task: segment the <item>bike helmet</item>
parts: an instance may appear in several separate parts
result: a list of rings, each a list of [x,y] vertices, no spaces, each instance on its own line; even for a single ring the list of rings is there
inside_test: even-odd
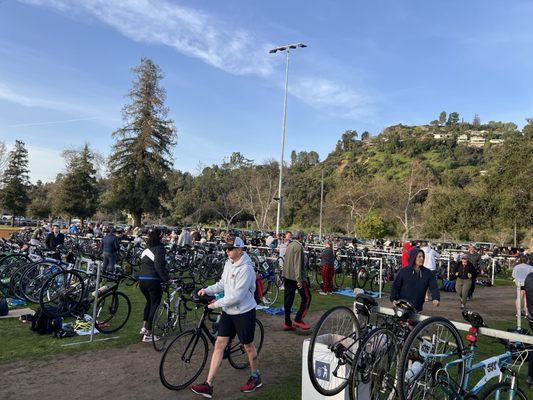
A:
[[[469,323],[475,328],[479,328],[485,326],[486,326],[480,314],[474,311],[467,310],[463,310],[462,314],[464,319]]]

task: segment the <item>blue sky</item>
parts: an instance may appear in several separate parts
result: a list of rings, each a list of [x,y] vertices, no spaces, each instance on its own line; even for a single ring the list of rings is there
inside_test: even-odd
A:
[[[0,0],[0,139],[10,147],[17,138],[25,141],[30,152],[31,179],[51,180],[63,167],[61,150],[88,142],[106,157],[113,142],[111,133],[121,125],[121,110],[132,80],[130,69],[144,56],[152,58],[164,70],[168,105],[178,131],[178,144],[175,150],[175,168],[196,173],[199,167],[216,163],[236,150],[259,162],[272,158],[279,159],[285,55],[267,53],[270,47],[303,40],[309,47],[291,53],[286,150],[317,150],[324,159],[344,130],[370,131],[374,135],[393,123],[418,124],[435,119],[441,110],[457,111],[468,121],[477,113],[483,121],[496,120],[512,121],[522,126],[526,117],[533,116],[533,59],[530,54],[533,44],[533,1],[426,1],[298,1],[52,0]]]

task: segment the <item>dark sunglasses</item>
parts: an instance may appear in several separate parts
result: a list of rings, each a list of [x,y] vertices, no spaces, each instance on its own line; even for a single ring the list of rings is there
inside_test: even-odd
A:
[[[227,247],[225,250],[226,252],[231,251],[235,249],[235,247]]]

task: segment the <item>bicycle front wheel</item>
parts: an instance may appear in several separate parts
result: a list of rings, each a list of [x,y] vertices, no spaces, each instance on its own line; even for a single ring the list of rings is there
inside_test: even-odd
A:
[[[512,397],[511,392],[511,387],[509,383],[505,382],[501,382],[493,385],[488,388],[484,393],[481,398],[483,400],[503,400],[507,399],[522,400],[527,400],[528,398],[525,394],[521,389],[517,387],[514,392],[514,397]]]
[[[171,390],[181,390],[192,384],[202,372],[206,365],[208,354],[208,345],[207,340],[204,334],[195,330],[191,330],[182,333],[175,338],[166,349],[161,360],[159,370],[160,380],[165,387]]]
[[[419,323],[411,332],[406,340],[400,357],[398,373],[398,390],[401,400],[426,399],[440,398],[444,395],[440,376],[443,368],[447,365],[446,374],[449,380],[455,383],[453,387],[461,388],[464,380],[464,363],[460,362],[452,365],[450,363],[461,358],[463,354],[463,343],[459,332],[450,321],[442,317],[431,317]]]
[[[338,306],[327,311],[320,319],[313,333],[308,350],[308,371],[311,382],[317,391],[324,396],[332,396],[339,393],[346,387],[351,371],[351,367],[356,351],[356,346],[360,333],[360,326],[352,310],[344,306]]]
[[[116,291],[112,291],[105,294],[100,298],[98,299],[96,327],[101,333],[113,333],[121,329],[128,321],[131,311],[131,303],[128,297],[124,293]]]
[[[156,310],[153,318],[152,325],[152,343],[155,350],[159,352],[163,351],[172,334],[174,325],[177,321],[174,320],[178,317],[173,315],[169,311],[167,303],[161,303]]]

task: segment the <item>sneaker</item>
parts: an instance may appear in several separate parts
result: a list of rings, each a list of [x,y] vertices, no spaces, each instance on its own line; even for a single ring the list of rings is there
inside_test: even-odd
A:
[[[191,391],[206,398],[212,398],[213,392],[213,386],[210,385],[206,382],[203,383],[198,385],[194,385],[190,387]]]
[[[460,308],[463,310],[465,307],[465,305],[461,303]]]
[[[148,334],[148,330],[144,327],[142,327],[139,333],[139,335],[144,335]]]
[[[257,377],[251,376],[250,377],[247,381],[241,388],[241,392],[248,393],[253,392],[258,388],[262,387],[262,384],[260,376]]]
[[[291,325],[283,324],[282,327],[284,331],[293,331],[296,329]]]
[[[145,334],[143,337],[142,342],[148,342],[157,341],[161,339],[158,336],[149,334]]]
[[[152,335],[148,334],[144,334],[143,337],[142,342],[143,342],[147,343],[152,341]]]
[[[310,328],[310,326],[303,321],[294,321],[293,324],[296,327],[302,330],[309,330]]]
[[[328,293],[323,291],[319,291],[319,294],[322,295],[327,295]]]

